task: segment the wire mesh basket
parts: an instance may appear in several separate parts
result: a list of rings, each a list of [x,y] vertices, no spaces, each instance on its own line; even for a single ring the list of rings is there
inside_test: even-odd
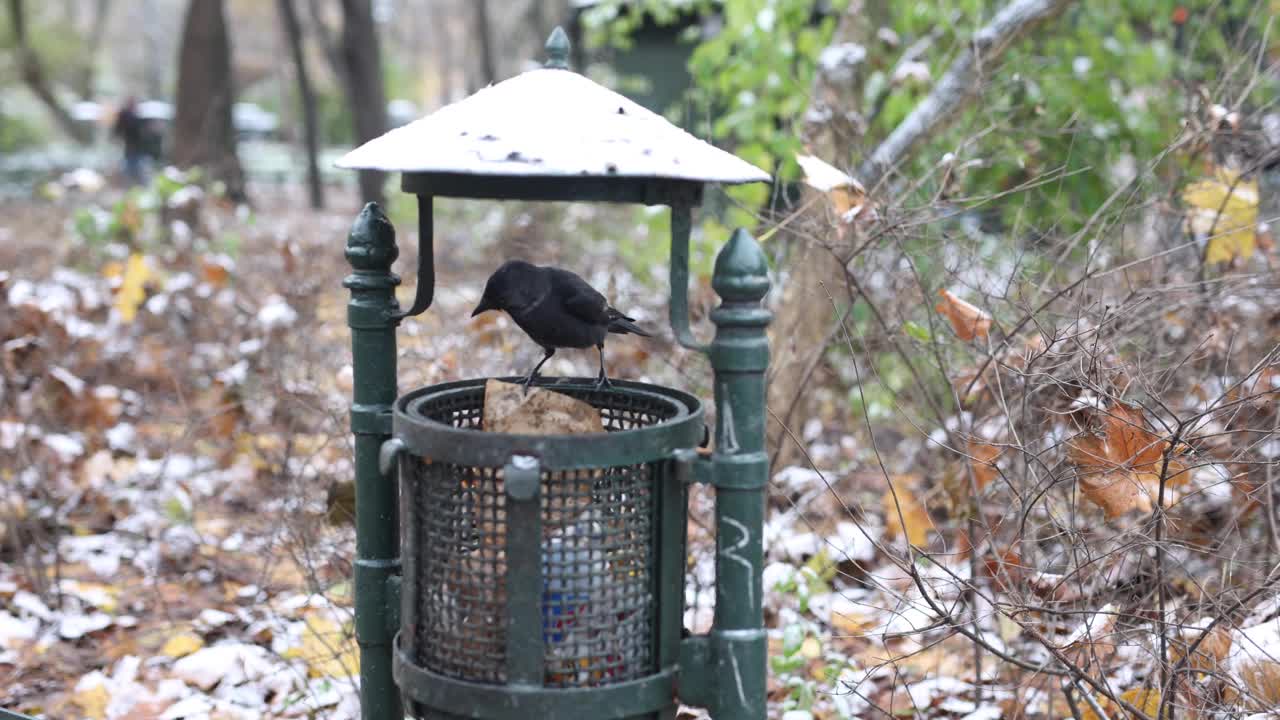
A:
[[[441,694],[457,684],[495,686],[531,682],[528,670],[513,678],[512,667],[535,667],[543,689],[576,689],[634,685],[674,665],[678,631],[663,630],[681,610],[686,495],[673,458],[676,451],[695,447],[703,437],[702,410],[697,398],[665,387],[620,381],[598,390],[591,379],[561,379],[549,388],[587,402],[600,411],[606,434],[530,436],[483,432],[484,379],[427,387],[402,397],[396,404],[395,435],[406,444],[401,459],[402,613],[399,656]],[[537,502],[520,512],[505,484],[513,457],[537,458]],[[430,700],[415,707],[418,717],[453,717],[432,711]],[[539,653],[541,658],[515,657],[514,653]],[[528,622],[541,624],[535,633],[527,628]],[[518,642],[532,633],[534,644]]]

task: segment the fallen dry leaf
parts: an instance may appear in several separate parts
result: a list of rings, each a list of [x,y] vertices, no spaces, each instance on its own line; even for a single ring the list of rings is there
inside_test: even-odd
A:
[[[1108,603],[1095,612],[1085,615],[1067,637],[1059,641],[1059,646],[1070,659],[1083,665],[1105,662],[1116,654],[1119,640],[1115,632],[1119,614],[1114,604]]]
[[[867,610],[847,601],[842,604],[833,602],[829,617],[829,622],[836,634],[852,637],[858,637],[870,630],[880,625],[882,621]]]
[[[979,308],[953,294],[945,288],[938,292],[943,299],[936,307],[937,311],[947,317],[956,333],[963,341],[969,341],[975,338],[987,338],[992,324],[992,316]]]
[[[106,717],[107,706],[111,699],[108,690],[104,684],[98,683],[85,688],[75,691],[71,700],[73,704],[79,708],[85,720],[97,720]]]
[[[924,504],[918,500],[910,488],[914,483],[906,480],[909,476],[898,476],[894,478],[893,488],[885,492],[882,498],[882,504],[885,515],[886,534],[891,537],[905,537],[910,545],[917,546],[925,546],[928,541],[928,534],[934,527],[930,514]]]
[[[1165,505],[1169,505],[1178,499],[1173,487],[1187,483],[1189,477],[1186,466],[1171,456],[1165,468],[1165,452],[1170,444],[1148,430],[1142,410],[1116,403],[1100,413],[1101,427],[1098,432],[1080,435],[1067,442],[1068,457],[1077,470],[1082,494],[1105,512],[1108,518],[1114,518],[1134,510],[1150,513],[1158,496],[1161,472],[1165,471]]]
[[[973,475],[976,488],[979,493],[996,478],[999,474],[995,464],[1001,454],[1000,449],[988,443],[971,440],[968,443],[968,450],[970,457],[969,463]]]
[[[821,657],[822,651],[822,645],[818,638],[811,636],[806,637],[801,646],[800,653],[805,658],[811,660]]]
[[[233,268],[231,259],[223,255],[206,255],[200,259],[200,271],[201,279],[216,288],[221,288],[226,286]]]
[[[1150,688],[1132,688],[1119,695],[1120,699],[1128,703],[1150,718],[1154,718],[1159,710],[1161,696],[1158,690]],[[1124,711],[1121,706],[1104,696],[1096,696],[1097,705],[1105,711],[1108,717],[1112,719],[1138,717],[1131,713]],[[1086,702],[1081,709],[1082,720],[1102,720],[1099,716]]]
[[[1280,708],[1280,662],[1271,661],[1248,664],[1240,670],[1240,676],[1252,699],[1255,706],[1260,710]]]
[[[1230,651],[1232,642],[1230,631],[1219,624],[1201,641],[1187,662],[1187,666],[1199,672],[1212,672],[1217,670]],[[1188,628],[1181,633],[1180,637],[1176,637],[1170,650],[1171,662],[1178,663],[1185,656],[1187,648],[1198,641],[1203,633],[1201,628]]]
[[[179,633],[172,636],[166,641],[161,651],[163,655],[173,658],[180,658],[190,654],[204,647],[204,640],[198,635],[189,631]]]
[[[287,659],[300,659],[307,664],[309,677],[353,677],[359,675],[358,651],[354,637],[331,618],[316,613],[306,617],[306,626],[301,645],[286,650],[282,655]]]
[[[986,576],[992,578],[994,586],[1001,591],[1006,591],[1018,588],[1026,582],[1028,568],[1024,564],[1022,558],[1011,548],[1005,548],[1002,552],[993,548],[992,552],[983,559]]]
[[[805,183],[827,195],[836,216],[843,222],[850,222],[860,213],[866,202],[866,190],[856,179],[816,156],[798,154],[795,159],[805,173]]]
[[[130,256],[124,269],[121,284],[116,297],[116,307],[123,321],[128,323],[134,320],[138,308],[146,298],[145,286],[150,274],[146,258],[136,253]]]

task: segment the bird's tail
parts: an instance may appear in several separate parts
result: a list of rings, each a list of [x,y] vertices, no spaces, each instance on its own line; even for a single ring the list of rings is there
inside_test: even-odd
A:
[[[652,334],[634,323],[634,319],[624,315],[615,309],[611,307],[607,311],[609,321],[608,330],[610,333],[623,334],[634,334],[646,337],[652,337]]]

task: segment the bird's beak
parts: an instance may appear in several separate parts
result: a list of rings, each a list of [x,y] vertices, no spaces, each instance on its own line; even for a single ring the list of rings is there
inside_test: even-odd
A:
[[[471,314],[472,318],[486,311],[494,309],[489,303],[487,298],[482,298],[479,304],[475,308]]]

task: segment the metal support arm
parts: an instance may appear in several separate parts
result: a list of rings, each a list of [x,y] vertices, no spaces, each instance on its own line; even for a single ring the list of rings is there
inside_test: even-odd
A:
[[[689,247],[692,219],[692,206],[688,204],[678,203],[671,206],[671,255],[669,272],[671,297],[669,312],[670,322],[675,338],[680,345],[688,349],[704,353],[708,351],[708,345],[699,342],[693,335],[690,327],[688,293],[689,275]]]
[[[394,316],[397,320],[418,315],[428,309],[432,305],[434,289],[433,206],[433,197],[429,195],[417,195],[418,208],[419,250],[418,256],[417,277],[414,301],[410,309]]]

